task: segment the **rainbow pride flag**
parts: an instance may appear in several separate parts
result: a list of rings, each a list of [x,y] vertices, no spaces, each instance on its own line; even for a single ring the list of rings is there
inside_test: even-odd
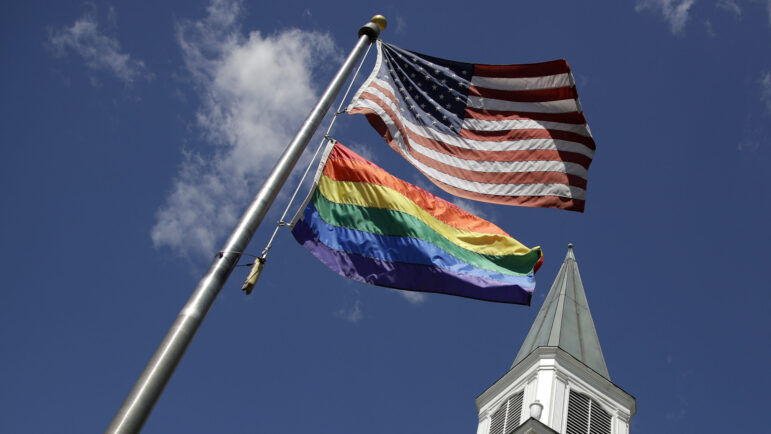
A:
[[[535,282],[534,276],[543,261],[540,247],[527,248],[495,225],[468,212],[426,191],[395,177],[338,143],[330,143],[323,156],[310,194],[305,205],[292,221],[294,238],[330,269],[345,277],[379,286],[416,291],[448,294],[490,301],[529,305]]]

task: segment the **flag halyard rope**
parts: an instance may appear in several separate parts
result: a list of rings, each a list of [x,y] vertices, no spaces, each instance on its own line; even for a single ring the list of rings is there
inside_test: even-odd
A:
[[[347,88],[345,93],[341,99],[340,104],[335,112],[328,128],[314,153],[285,208],[283,213],[265,247],[259,256],[252,255],[255,259],[253,264],[246,264],[253,266],[246,280],[242,286],[242,290],[246,292],[247,295],[251,293],[266,261],[268,252],[271,248],[279,229],[283,226],[292,226],[285,219],[296,198],[297,194],[302,186],[312,166],[313,167],[324,144],[330,141],[336,141],[329,135],[332,129],[338,116],[346,112],[343,108],[346,101],[363,65],[367,58],[372,44],[370,44],[367,48]],[[219,252],[220,255],[227,252]]]

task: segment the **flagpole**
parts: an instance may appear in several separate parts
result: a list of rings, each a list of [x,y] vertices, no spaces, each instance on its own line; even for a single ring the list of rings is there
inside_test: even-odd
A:
[[[377,14],[371,21],[360,28],[358,41],[333,79],[292,140],[284,151],[263,185],[201,280],[141,374],[105,432],[110,433],[136,433],[140,431],[210,308],[274,200],[356,63],[367,46],[376,41],[380,32],[386,28],[386,19]]]

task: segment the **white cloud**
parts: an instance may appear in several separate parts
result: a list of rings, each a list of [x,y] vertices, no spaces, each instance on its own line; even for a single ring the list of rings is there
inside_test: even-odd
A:
[[[420,304],[424,302],[427,298],[426,294],[420,292],[416,292],[405,290],[398,290],[399,295],[406,299],[409,302],[413,304]]]
[[[713,38],[716,36],[713,26],[710,20],[706,19],[704,25],[705,23],[705,30],[708,35]]]
[[[51,31],[49,37],[50,45],[58,56],[65,56],[70,50],[80,56],[88,67],[94,70],[104,70],[110,72],[127,85],[131,85],[136,80],[140,78],[150,79],[151,75],[147,70],[143,61],[132,58],[129,54],[121,52],[120,44],[116,38],[109,37],[100,32],[99,26],[93,12],[87,12],[83,17],[75,21],[74,25],[55,31]],[[112,8],[109,15],[110,19],[114,21],[115,14]],[[99,81],[92,78],[92,84]]]
[[[242,13],[240,1],[232,0],[213,0],[207,8],[207,16],[200,21],[181,21],[177,27],[177,37],[187,69],[200,96],[201,104],[196,119],[211,146],[205,155],[187,152],[166,203],[159,210],[151,234],[155,247],[166,246],[183,255],[198,254],[211,255],[216,244],[234,224],[257,189],[258,183],[268,172],[317,99],[317,92],[312,82],[311,70],[329,56],[339,57],[332,39],[326,34],[289,30],[266,36],[256,31],[244,36],[237,21]]]
[[[460,198],[454,196],[451,200],[452,203],[462,209],[476,216],[487,220],[491,220],[492,218],[486,216],[487,212],[486,210],[482,208],[482,202],[473,201]]]
[[[771,25],[771,0],[765,0],[766,6],[767,11],[769,19],[769,25]]]
[[[373,147],[356,142],[352,142],[350,146],[346,145],[353,151],[363,158],[377,165],[377,155],[373,151]]]
[[[645,10],[659,11],[669,23],[672,33],[677,34],[683,30],[688,19],[689,10],[695,0],[638,0],[634,9],[638,12]]]
[[[665,414],[665,418],[670,421],[673,421],[682,419],[686,415],[687,411],[685,408],[681,408],[678,410],[671,410],[666,412]]]
[[[431,193],[435,195],[441,190],[437,187],[431,182],[421,173],[417,171],[411,171],[411,176],[409,182],[418,187]]]
[[[717,3],[717,7],[726,11],[732,15],[738,20],[741,19],[742,14],[742,10],[740,6],[733,0],[719,0]]]
[[[756,141],[751,139],[747,139],[747,140],[740,142],[737,147],[740,152],[753,152],[758,150],[760,146],[760,143]]]
[[[396,22],[395,33],[398,34],[402,34],[407,28],[407,23],[405,18],[399,15],[397,15],[395,20]]]
[[[357,296],[355,300],[354,305],[351,309],[341,309],[334,314],[338,317],[355,324],[363,319],[363,313],[361,309],[361,303],[357,292]]]
[[[747,114],[746,124],[743,129],[744,134],[744,138],[738,143],[737,147],[740,152],[754,153],[769,143],[765,119],[771,116],[771,70],[761,74],[757,82],[759,89],[759,97],[760,101],[763,105],[763,109],[759,111],[753,111]]]
[[[771,71],[767,71],[760,79],[761,91],[761,98],[765,105],[768,114],[771,114]]]

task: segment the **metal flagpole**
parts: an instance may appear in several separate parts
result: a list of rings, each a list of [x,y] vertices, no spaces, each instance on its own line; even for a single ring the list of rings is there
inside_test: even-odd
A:
[[[206,315],[268,210],[345,81],[366,47],[377,40],[379,33],[387,27],[384,16],[376,15],[371,21],[359,29],[357,43],[323,94],[283,153],[261,188],[188,300],[143,371],[107,429],[105,433],[135,433],[140,431]]]

